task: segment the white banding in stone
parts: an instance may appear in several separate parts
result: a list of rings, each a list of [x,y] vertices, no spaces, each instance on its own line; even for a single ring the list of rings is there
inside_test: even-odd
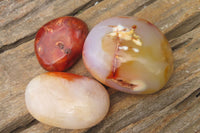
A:
[[[139,49],[135,48],[132,48],[133,51],[137,53],[139,52]]]
[[[133,39],[133,41],[136,45],[141,46],[142,46],[142,42],[139,40],[137,40]]]
[[[125,50],[126,52],[129,48],[126,46],[119,46],[120,51],[121,50]]]
[[[136,86],[133,90],[136,92],[140,92],[146,90],[146,83],[141,80],[133,80],[135,81],[131,81],[131,84],[137,85]]]

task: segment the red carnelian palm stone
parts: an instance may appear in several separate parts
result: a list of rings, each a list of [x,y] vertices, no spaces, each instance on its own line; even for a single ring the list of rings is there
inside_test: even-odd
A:
[[[83,45],[86,37],[88,33],[88,28],[86,24],[81,20],[77,18],[73,17],[65,16],[67,17],[61,17],[53,20],[49,22],[40,28],[36,36],[35,41],[35,52],[38,60],[41,66],[48,71],[64,71],[70,67],[81,57]]]

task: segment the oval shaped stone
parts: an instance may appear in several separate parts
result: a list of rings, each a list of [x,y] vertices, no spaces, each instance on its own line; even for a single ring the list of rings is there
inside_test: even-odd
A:
[[[67,73],[59,72],[49,72],[40,75],[31,80],[26,89],[25,96],[26,105],[28,110],[32,115],[35,118],[41,122],[49,125],[58,127],[62,128],[73,129],[78,129],[91,127],[99,123],[106,115],[109,109],[110,102],[108,93],[102,85],[96,81],[92,79],[85,77],[77,75]]]

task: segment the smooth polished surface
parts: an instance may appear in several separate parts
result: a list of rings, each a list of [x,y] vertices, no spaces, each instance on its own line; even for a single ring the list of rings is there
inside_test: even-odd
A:
[[[35,38],[35,52],[37,56],[37,58],[41,66],[48,71],[63,71],[67,69],[73,65],[81,56],[81,54],[84,42],[86,37],[88,33],[88,29],[86,24],[81,20],[77,18],[73,17],[71,17],[65,16],[67,17],[63,17],[55,19],[49,22],[40,28]]]
[[[87,68],[93,76],[106,85],[124,92],[139,94],[148,94],[153,93],[161,89],[166,83],[169,79],[172,73],[173,69],[173,58],[171,50],[167,40],[157,27],[145,20],[139,18],[131,17],[126,17],[116,17],[108,19],[100,23],[93,28],[86,39],[84,46],[83,52],[83,56],[84,62]]]
[[[175,132],[180,133],[184,132],[193,133],[200,131],[200,98],[198,94],[200,91],[200,33],[200,29],[199,25],[200,20],[199,5],[199,0],[98,0],[98,2],[95,0],[70,0],[2,0],[0,3],[0,48],[0,81],[0,132],[27,133],[107,133],[111,132],[118,133],[130,133],[134,132],[151,133],[158,133]],[[150,95],[132,95],[123,93],[107,87],[111,100],[111,108],[106,118],[100,123],[92,128],[80,130],[68,130],[54,127],[43,124],[34,119],[29,113],[25,105],[24,94],[25,89],[28,83],[31,79],[45,71],[38,62],[34,52],[34,38],[37,31],[40,27],[49,21],[58,17],[64,16],[72,14],[87,23],[89,29],[92,29],[95,25],[104,20],[111,17],[121,15],[136,16],[148,20],[157,26],[166,36],[173,50],[174,64],[174,71],[170,80],[160,92]],[[85,68],[81,58],[68,72],[91,77],[90,73]]]
[[[32,116],[43,123],[53,126],[69,129],[79,129],[91,127],[98,123],[104,118],[108,111],[110,103],[109,97],[107,92],[103,86],[96,81],[82,76],[67,73],[57,72],[49,72],[40,75],[31,80],[26,89],[25,95],[25,99],[27,108],[32,115]]]

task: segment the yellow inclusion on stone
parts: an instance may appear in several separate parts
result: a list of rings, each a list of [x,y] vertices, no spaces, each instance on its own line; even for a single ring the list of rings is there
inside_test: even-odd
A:
[[[131,82],[138,80],[142,81],[146,84],[145,86],[147,87],[143,93],[144,94],[148,93],[152,93],[162,88],[168,80],[172,73],[173,67],[173,60],[170,48],[167,41],[164,37],[160,39],[162,39],[161,44],[156,45],[158,44],[143,45],[141,37],[135,33],[135,29],[128,29],[124,27],[120,25],[118,26],[113,26],[113,32],[106,34],[102,39],[102,49],[106,52],[113,56],[113,62],[111,68],[111,73],[113,73],[113,68],[115,69],[114,73],[117,73],[116,77],[113,77],[114,80],[117,79],[125,81],[131,84]],[[134,89],[135,88],[129,88]]]

